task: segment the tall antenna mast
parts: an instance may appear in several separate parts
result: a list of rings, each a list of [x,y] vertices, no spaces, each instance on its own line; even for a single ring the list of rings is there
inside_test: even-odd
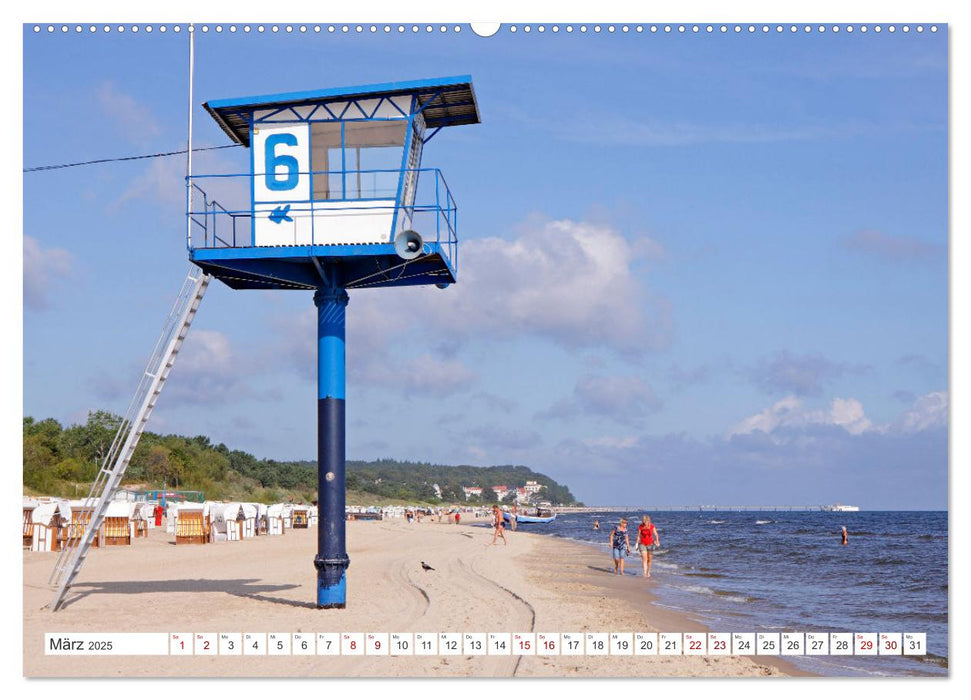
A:
[[[190,24],[188,33],[189,37],[189,63],[188,94],[188,123],[186,177],[186,239],[187,249],[191,249],[191,225],[192,219],[190,215],[192,203],[191,189],[192,163],[193,104],[194,47],[194,24]]]

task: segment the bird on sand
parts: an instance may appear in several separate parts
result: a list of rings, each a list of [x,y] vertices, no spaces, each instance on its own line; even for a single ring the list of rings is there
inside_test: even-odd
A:
[[[434,568],[422,561],[421,563],[421,567],[426,571],[431,571],[435,570]]]

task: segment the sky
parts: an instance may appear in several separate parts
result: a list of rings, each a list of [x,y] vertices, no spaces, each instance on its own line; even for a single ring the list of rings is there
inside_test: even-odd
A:
[[[229,144],[200,103],[237,96],[464,74],[472,76],[483,124],[445,129],[426,146],[422,166],[440,167],[459,205],[459,283],[448,288],[352,290],[347,317],[347,458],[399,458],[451,464],[526,464],[566,484],[588,505],[853,504],[869,509],[946,508],[948,430],[948,31],[909,33],[598,33],[585,32],[454,33],[205,33],[196,37],[194,145]],[[23,414],[75,423],[97,408],[123,413],[186,271],[183,159],[175,157],[23,173]],[[263,457],[310,460],[316,453],[315,313],[310,292],[236,292],[216,281],[211,286],[149,426],[153,431],[205,436]],[[178,150],[186,142],[187,38],[173,33],[36,33],[24,30],[24,167]],[[246,173],[248,154],[241,147],[196,155],[194,172]]]

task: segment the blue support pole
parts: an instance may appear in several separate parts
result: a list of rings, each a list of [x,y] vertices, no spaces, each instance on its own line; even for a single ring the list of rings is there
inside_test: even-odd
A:
[[[318,370],[318,503],[319,507],[318,552],[314,560],[317,571],[317,608],[346,608],[346,570],[349,564],[345,540],[345,313],[348,297],[346,291],[339,287],[322,287],[315,292],[314,301],[317,308]]]

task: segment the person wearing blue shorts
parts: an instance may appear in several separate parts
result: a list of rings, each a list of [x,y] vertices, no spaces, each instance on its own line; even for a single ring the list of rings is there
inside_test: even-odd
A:
[[[612,530],[610,538],[610,545],[612,549],[614,568],[615,575],[623,575],[624,571],[625,559],[628,555],[630,550],[629,538],[627,530],[627,519],[622,518],[617,526]]]

